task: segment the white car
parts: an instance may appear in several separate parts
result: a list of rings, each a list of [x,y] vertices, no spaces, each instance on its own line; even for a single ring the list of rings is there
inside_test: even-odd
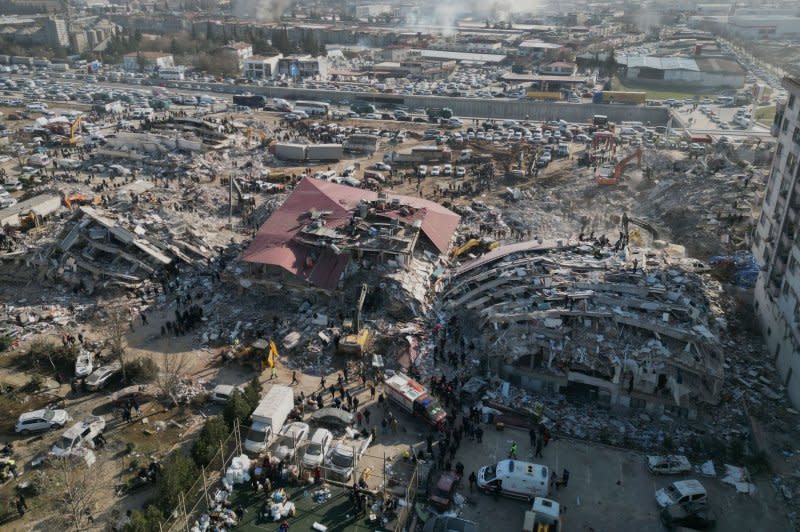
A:
[[[232,385],[218,385],[210,392],[209,399],[213,402],[223,404],[227,402],[233,394],[233,392],[237,390],[241,393],[243,393],[243,389],[241,387]]]
[[[105,420],[99,416],[89,416],[65,431],[52,447],[51,454],[58,456],[64,456],[70,453],[87,442],[91,442],[97,435],[103,432],[106,426]]]
[[[391,166],[383,162],[378,162],[373,165],[374,170],[385,171],[391,171]]]
[[[92,373],[93,369],[93,354],[83,349],[76,359],[75,368],[75,377],[81,378],[86,377]]]
[[[649,471],[654,474],[662,474],[666,475],[675,474],[681,474],[691,471],[692,467],[686,456],[680,455],[651,455],[647,457],[647,466]]]
[[[439,176],[441,171],[440,167],[437,164],[435,167],[434,165],[431,169],[430,175],[433,176]]]
[[[66,411],[62,409],[48,409],[46,408],[21,414],[15,426],[15,432],[25,435],[35,432],[47,431],[54,429],[60,429],[72,419]]]
[[[120,363],[109,365],[101,366],[89,375],[85,382],[86,388],[91,391],[99,390],[105,386],[108,382],[121,368]]]
[[[293,422],[284,426],[279,433],[275,446],[274,455],[280,460],[291,460],[294,458],[296,451],[309,436],[310,428],[308,424],[300,422]]]
[[[445,164],[443,168],[443,175],[448,176],[450,176],[452,173],[452,165],[450,164]]]
[[[417,172],[419,176],[423,177],[427,176],[428,168],[426,165],[420,165],[418,168]]]
[[[464,167],[460,166],[459,166],[457,167],[456,168],[456,176],[459,177],[464,177],[466,173],[466,169]]]
[[[302,460],[302,464],[304,468],[313,469],[322,465],[326,455],[328,454],[329,448],[333,440],[333,435],[328,429],[322,428],[318,428],[314,433],[305,449]]]
[[[11,160],[11,157],[7,155],[0,155],[0,164],[7,162]]]
[[[357,465],[359,460],[366,450],[372,440],[371,436],[364,440],[351,440],[347,439],[339,440],[332,445],[332,447],[325,460],[325,464],[331,475],[335,478],[346,482],[351,478],[354,470]]]

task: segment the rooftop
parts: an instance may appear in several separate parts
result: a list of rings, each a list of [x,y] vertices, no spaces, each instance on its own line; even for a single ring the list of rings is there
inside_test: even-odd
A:
[[[701,71],[695,59],[684,57],[665,57],[643,56],[628,56],[622,55],[617,58],[618,63],[627,65],[630,68],[648,68],[658,70],[678,70]]]
[[[281,207],[269,217],[243,255],[243,261],[251,263],[278,266],[320,288],[327,289],[335,288],[349,260],[348,250],[394,253],[410,253],[416,241],[417,227],[440,253],[446,253],[460,216],[434,202],[419,198],[388,194],[382,201],[376,192],[306,177],[300,182]]]

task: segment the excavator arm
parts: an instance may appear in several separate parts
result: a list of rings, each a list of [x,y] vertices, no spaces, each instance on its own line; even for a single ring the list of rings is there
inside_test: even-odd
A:
[[[637,149],[637,150],[621,160],[616,166],[614,172],[614,179],[619,179],[625,166],[635,159],[637,160],[637,163],[640,167],[643,153],[641,148]]]

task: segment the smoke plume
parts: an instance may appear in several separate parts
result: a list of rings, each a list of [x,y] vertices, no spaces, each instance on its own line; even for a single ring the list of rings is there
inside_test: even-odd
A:
[[[272,22],[279,20],[281,16],[291,5],[291,0],[233,0],[232,9],[233,7],[233,14],[236,18]]]

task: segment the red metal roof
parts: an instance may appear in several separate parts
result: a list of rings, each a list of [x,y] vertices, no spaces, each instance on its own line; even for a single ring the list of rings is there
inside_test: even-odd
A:
[[[299,183],[280,208],[274,212],[261,228],[243,255],[243,260],[247,262],[279,266],[321,288],[334,289],[349,259],[348,255],[337,255],[331,250],[318,248],[295,241],[296,236],[311,220],[310,211],[327,211],[325,218],[325,228],[335,229],[348,223],[362,199],[372,201],[377,199],[377,193],[370,191],[310,178],[305,178]],[[388,194],[389,203],[394,198],[400,199],[400,204],[416,208],[414,212],[402,212],[398,210],[388,210],[377,214],[409,224],[420,221],[422,231],[441,253],[445,253],[460,219],[458,215],[435,202],[419,198]]]

